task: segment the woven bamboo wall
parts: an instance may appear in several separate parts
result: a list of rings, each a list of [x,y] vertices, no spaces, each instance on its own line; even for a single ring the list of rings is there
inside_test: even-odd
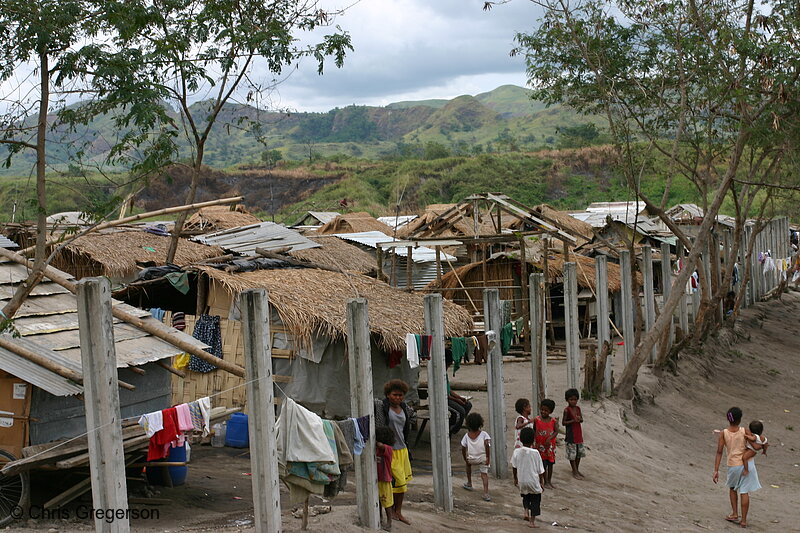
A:
[[[244,407],[246,403],[246,393],[245,380],[225,371],[217,370],[207,373],[193,372],[185,368],[186,378],[172,375],[172,405],[190,402],[202,397],[216,395],[212,399],[212,406]],[[207,314],[212,315],[219,315],[223,344],[223,359],[245,368],[241,328],[241,322],[227,319],[231,303],[231,294],[218,284],[212,283],[209,289]],[[273,349],[273,358],[291,358],[295,355],[293,351]],[[186,315],[186,333],[192,333],[196,320],[196,315]],[[273,343],[275,333],[286,331],[282,325],[270,324],[271,343]],[[286,382],[289,377],[274,375],[275,382]],[[170,312],[164,320],[171,324]]]

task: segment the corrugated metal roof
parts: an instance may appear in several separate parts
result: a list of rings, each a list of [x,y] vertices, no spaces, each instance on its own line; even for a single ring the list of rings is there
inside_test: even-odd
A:
[[[54,283],[42,282],[27,298],[12,323],[20,336],[12,341],[62,366],[82,373],[76,296]],[[184,351],[134,326],[114,319],[115,348],[118,368],[138,365],[178,355]],[[15,376],[58,396],[77,394],[83,390],[61,377],[9,351],[0,349],[0,368]],[[16,285],[27,277],[28,269],[15,263],[0,261],[0,309],[11,298]],[[207,345],[152,318],[149,312],[112,299],[112,305],[163,329],[200,348],[207,349]],[[68,274],[61,274],[70,279]]]
[[[383,243],[392,242],[392,239],[386,235],[378,231],[369,231],[367,232],[339,234],[334,234],[336,237],[361,244],[373,248],[377,248],[377,243]],[[412,259],[415,263],[435,262],[436,258],[436,254],[435,250],[422,246],[413,248]],[[408,250],[404,247],[395,248],[397,255],[405,257]],[[453,261],[458,259],[441,251],[441,259]]]
[[[292,251],[319,247],[321,246],[293,230],[272,222],[263,222],[263,223],[234,228],[206,235],[198,236],[190,239],[204,244],[219,246],[229,251],[251,256],[256,256],[255,248],[261,248],[268,250],[290,247]]]
[[[3,248],[10,249],[19,248],[18,244],[12,241],[6,237],[2,235],[0,235],[0,247]]]
[[[385,224],[391,228],[399,228],[418,218],[418,215],[401,215],[397,216],[390,216],[378,217],[377,220],[382,223]]]

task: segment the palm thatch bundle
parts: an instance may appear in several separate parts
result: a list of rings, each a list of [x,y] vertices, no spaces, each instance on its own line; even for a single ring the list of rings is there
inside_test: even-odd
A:
[[[223,230],[260,223],[262,221],[245,210],[243,206],[237,205],[234,211],[227,206],[212,206],[200,209],[189,218],[184,226],[183,231],[187,233],[198,234],[210,233]]]
[[[591,225],[587,223],[570,216],[567,212],[557,210],[547,204],[541,204],[533,208],[533,212],[542,219],[565,232],[573,236],[577,239],[576,247],[592,241],[594,237],[594,231]]]
[[[371,231],[380,231],[388,236],[392,235],[393,230],[370,215],[366,212],[358,212],[340,215],[331,221],[325,224],[316,230],[315,234],[319,235],[343,233],[355,233]]]
[[[455,292],[461,290],[462,284],[471,290],[476,289],[476,285],[482,285],[477,289],[482,289],[483,275],[483,262],[476,262],[459,267],[444,274],[440,284],[435,281],[428,285],[427,290],[440,289],[450,289],[442,294],[448,298],[452,298]],[[509,262],[519,261],[517,254],[505,254],[501,257],[494,257],[486,261],[487,271],[487,286],[497,285],[496,280],[502,280],[501,285],[511,285],[512,276]],[[569,262],[576,262],[577,280],[578,286],[596,292],[597,282],[595,272],[595,259],[584,256],[570,253]],[[563,277],[564,267],[564,255],[551,253],[548,257],[548,280],[553,280]],[[608,262],[608,283],[610,292],[618,292],[621,288],[621,270],[619,265]],[[527,262],[537,270],[542,272],[543,266],[543,261],[528,258]],[[637,273],[637,278],[640,285],[642,279],[641,274]]]
[[[137,270],[136,262],[153,262],[157,265],[164,265],[171,237],[162,236],[142,231],[110,231],[112,232],[91,233],[80,237],[69,243],[57,253],[52,263],[54,267],[69,273],[78,279],[89,276],[105,276],[123,278],[134,274]],[[180,239],[174,261],[177,265],[185,265],[201,261],[205,259],[222,255],[222,249],[215,246],[209,246],[189,241],[185,239]]]
[[[377,268],[376,258],[367,252],[337,237],[332,236],[311,236],[307,238],[322,246],[318,248],[311,248],[287,252],[291,257],[303,261],[336,269],[363,274],[374,272]]]
[[[283,323],[303,346],[311,346],[312,334],[320,334],[334,338],[344,338],[347,332],[346,313],[347,299],[361,297],[368,299],[370,331],[377,337],[379,345],[386,350],[405,350],[405,335],[409,333],[422,334],[424,330],[423,295],[396,290],[384,283],[362,275],[345,274],[309,268],[293,269],[261,270],[234,274],[207,267],[199,267],[207,276],[220,283],[233,295],[250,288],[264,288],[268,290],[270,304],[275,309]],[[469,314],[462,308],[452,303],[444,301],[444,328],[446,336],[462,336],[473,328],[473,324]]]

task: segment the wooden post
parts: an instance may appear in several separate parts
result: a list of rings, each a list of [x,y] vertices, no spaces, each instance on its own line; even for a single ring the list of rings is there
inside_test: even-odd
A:
[[[529,284],[529,298],[530,320],[529,342],[531,357],[532,392],[531,401],[532,405],[538,405],[541,400],[545,398],[544,393],[544,378],[546,370],[546,338],[544,326],[544,313],[543,298],[544,288],[543,273],[531,273]]]
[[[448,405],[446,383],[446,371],[444,349],[444,332],[442,298],[441,294],[424,295],[424,313],[426,333],[432,336],[431,352],[428,367],[428,382],[431,446],[431,460],[433,479],[434,505],[446,512],[453,512],[453,503],[448,415]]]
[[[381,527],[380,520],[380,510],[377,489],[377,470],[375,453],[373,452],[375,423],[371,361],[370,334],[368,319],[368,304],[365,298],[348,299],[347,308],[347,339],[350,385],[351,417],[370,416],[369,435],[365,437],[367,448],[361,455],[355,457],[356,489],[356,501],[360,524],[365,528],[377,530]]]
[[[621,281],[622,326],[622,330],[624,341],[624,364],[627,365],[634,355],[635,345],[635,338],[633,317],[632,284],[631,273],[632,269],[630,251],[626,249],[620,251]]]
[[[272,367],[268,297],[265,289],[251,289],[241,292],[240,302],[242,315],[241,325],[246,373],[246,387],[249,415],[249,437],[255,529],[257,533],[279,533],[281,529],[280,494],[277,454]]]
[[[688,335],[689,331],[689,325],[687,301],[686,283],[681,286],[676,288],[676,290],[680,290],[682,293],[679,312],[679,321],[681,330],[684,337]],[[685,259],[686,255],[684,246],[678,241],[678,251],[681,262],[682,268],[685,268]]]
[[[111,287],[108,278],[85,278],[77,283],[78,314],[82,369],[84,380],[84,400],[92,492],[92,504],[95,509],[113,512],[125,512],[128,508],[124,453],[120,420],[120,406],[117,382],[117,370],[111,306]],[[126,533],[131,530],[127,515],[109,522],[94,515],[95,531],[99,533]]]
[[[383,249],[379,244],[376,249],[377,273],[377,279],[382,281],[383,275]],[[438,247],[437,250],[437,268],[438,266]]]
[[[652,329],[655,322],[655,301],[652,256],[652,250],[650,245],[646,245],[642,247],[642,266],[644,289],[644,299],[645,329],[647,333]],[[657,357],[655,345],[649,355],[649,362],[652,364]]]
[[[525,296],[529,295],[528,282],[528,266],[527,262],[525,240],[524,236],[519,236],[520,250],[520,273],[522,300],[522,309],[523,325],[528,325],[530,320],[530,309],[528,300]],[[522,331],[518,331],[516,335],[521,335]]]
[[[441,289],[442,277],[441,253],[441,249],[440,245],[436,245],[435,248],[436,268],[437,284]]]
[[[413,247],[407,247],[406,268],[406,290],[409,291],[413,290],[413,281],[412,283],[413,274],[412,276],[413,262],[412,258],[413,252]]]
[[[502,361],[499,333],[502,328],[499,289],[485,289],[483,299],[486,332],[494,330],[496,341],[489,351],[487,362],[487,381],[489,412],[489,432],[493,439],[493,444],[491,448],[491,470],[497,478],[507,477],[508,465],[506,449],[504,395]]]
[[[672,275],[671,260],[670,245],[667,243],[661,243],[660,247],[661,255],[662,294],[662,310],[669,297],[672,287]],[[666,349],[669,349],[674,341],[674,322],[671,318],[670,323],[670,328]]]
[[[567,388],[580,388],[580,345],[579,332],[580,326],[578,316],[577,287],[576,264],[573,262],[568,262],[564,264],[564,279],[563,283],[564,291],[565,325],[567,369]]]
[[[596,299],[598,354],[603,354],[603,347],[605,342],[610,342],[609,308],[608,274],[607,257],[604,255],[598,255],[595,260],[596,278]],[[611,382],[612,374],[611,355],[610,352],[604,368],[603,387],[603,392],[607,394],[611,392]]]

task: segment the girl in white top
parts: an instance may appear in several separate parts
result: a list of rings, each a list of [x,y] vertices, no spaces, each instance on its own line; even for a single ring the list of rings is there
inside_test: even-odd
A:
[[[468,415],[466,419],[466,426],[468,430],[462,439],[461,443],[462,449],[462,455],[466,464],[467,482],[462,486],[465,490],[473,491],[472,480],[472,466],[476,465],[480,473],[483,484],[484,493],[483,498],[486,501],[491,501],[488,484],[488,473],[490,462],[490,453],[491,437],[482,429],[484,422],[481,415],[473,412]]]
[[[524,427],[534,428],[533,418],[531,416],[532,412],[532,408],[529,400],[525,398],[519,398],[515,403],[515,409],[518,415],[515,421],[515,449],[520,448],[523,446],[520,440],[520,432]]]

